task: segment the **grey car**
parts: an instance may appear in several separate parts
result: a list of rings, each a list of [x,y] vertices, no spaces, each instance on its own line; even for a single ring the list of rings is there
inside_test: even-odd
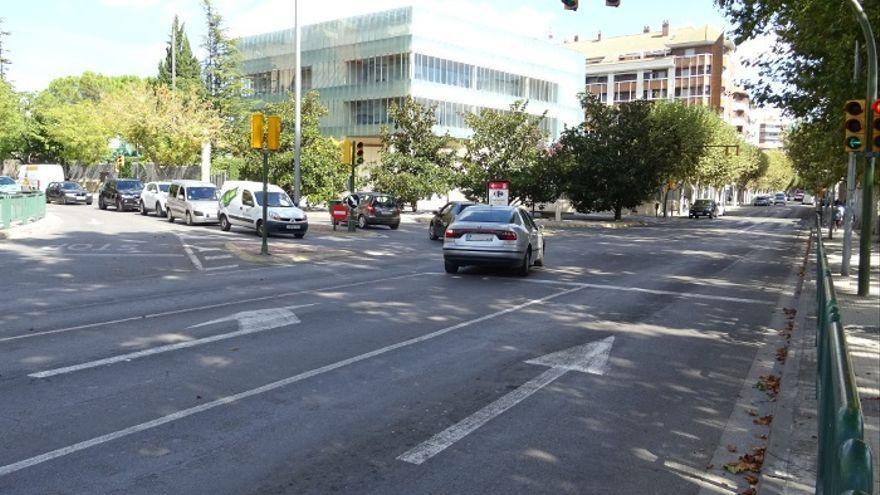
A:
[[[344,199],[344,203],[348,205],[354,205],[354,214],[358,227],[362,229],[372,225],[385,225],[394,230],[399,228],[401,220],[400,215],[400,210],[394,197],[388,194],[377,192],[360,192],[349,195]]]
[[[463,211],[445,231],[443,249],[445,269],[447,273],[455,274],[460,267],[473,265],[513,267],[520,276],[527,276],[532,266],[543,266],[545,257],[545,241],[543,232],[524,208],[508,206],[472,206]]]
[[[433,212],[434,215],[429,224],[429,239],[436,240],[442,237],[448,225],[452,223],[459,214],[466,209],[478,203],[463,201],[450,202],[440,209]]]

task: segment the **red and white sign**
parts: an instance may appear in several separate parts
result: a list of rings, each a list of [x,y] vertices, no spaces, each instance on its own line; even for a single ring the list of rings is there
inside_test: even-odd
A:
[[[490,206],[509,206],[509,181],[490,181],[488,184],[488,202]]]
[[[337,204],[332,206],[331,212],[331,216],[334,221],[339,222],[345,221],[349,214],[346,205],[342,204]]]

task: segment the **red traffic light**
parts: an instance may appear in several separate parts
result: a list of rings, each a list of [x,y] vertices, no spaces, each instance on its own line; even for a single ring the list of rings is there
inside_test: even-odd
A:
[[[872,106],[874,117],[877,117],[880,113],[880,99],[876,100],[875,100]]]

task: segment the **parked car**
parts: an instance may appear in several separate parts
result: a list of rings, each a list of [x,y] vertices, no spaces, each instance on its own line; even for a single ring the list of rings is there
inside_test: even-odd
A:
[[[143,187],[143,183],[139,180],[135,179],[108,179],[103,184],[98,194],[98,207],[104,211],[108,206],[114,205],[117,211],[123,211],[137,208]]]
[[[0,176],[0,193],[12,194],[21,192],[22,188],[15,180],[8,176]]]
[[[354,214],[358,227],[362,229],[372,225],[388,225],[392,230],[396,230],[400,224],[400,210],[394,197],[388,194],[376,192],[358,192],[348,196],[344,199],[344,203],[355,209]]]
[[[543,233],[525,209],[511,206],[486,206],[481,205],[470,207],[463,211],[445,231],[443,248],[445,272],[455,274],[461,266],[475,265],[504,266],[515,267],[519,275],[527,276],[532,265],[543,266],[545,258],[545,241]]]
[[[219,222],[222,230],[228,231],[234,226],[244,227],[253,230],[258,235],[262,235],[263,186],[261,182],[227,181],[220,192]],[[307,213],[298,208],[281,187],[270,183],[267,187],[268,204],[267,219],[268,232],[282,232],[291,233],[297,238],[304,238],[309,228]]]
[[[803,201],[804,196],[805,194],[804,192],[799,190],[794,193],[794,201]]]
[[[61,204],[84,204],[91,205],[93,200],[92,195],[85,190],[80,184],[70,181],[56,182],[50,183],[46,191],[46,199],[47,203],[54,202],[58,202]]]
[[[176,180],[171,183],[166,201],[166,217],[168,221],[173,223],[177,217],[183,219],[187,225],[214,223],[218,223],[219,196],[217,187],[213,183],[193,180]]]
[[[694,202],[689,211],[689,218],[693,218],[695,219],[701,216],[706,216],[712,219],[717,218],[717,205],[714,200],[706,199],[699,199]]]
[[[815,197],[809,194],[804,194],[802,201],[803,206],[804,205],[814,205],[815,203]]]
[[[753,201],[753,206],[771,206],[772,202],[770,197],[765,195],[760,195],[762,196],[757,196]]]
[[[18,181],[23,191],[38,191],[45,192],[51,182],[63,182],[65,179],[64,171],[61,165],[57,164],[28,164],[26,165],[20,165],[18,171]]]
[[[785,194],[783,193],[776,193],[773,200],[773,204],[774,206],[779,205],[785,206],[787,203],[787,199]]]
[[[171,182],[148,182],[145,186],[140,199],[139,206],[139,210],[142,215],[146,215],[151,211],[155,212],[157,217],[164,217],[166,208],[167,194],[170,188]]]
[[[433,212],[434,216],[431,220],[429,226],[429,239],[436,240],[442,237],[446,229],[462,211],[477,204],[473,202],[458,201],[448,203],[440,209]]]

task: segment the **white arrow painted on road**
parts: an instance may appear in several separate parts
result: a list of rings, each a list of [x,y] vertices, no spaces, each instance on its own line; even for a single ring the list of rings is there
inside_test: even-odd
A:
[[[564,375],[570,371],[601,375],[606,372],[608,360],[614,340],[613,336],[597,342],[589,343],[527,361],[526,363],[551,367],[548,370],[475,413],[401,455],[396,459],[418,465],[423,463],[514,406]]]
[[[167,352],[174,351],[270,330],[300,323],[299,319],[292,310],[316,305],[314,304],[301,305],[242,312],[229,316],[189,327],[191,329],[232,321],[238,321],[239,325],[238,331],[188,341],[115,356],[108,358],[60,368],[33,373],[27,376],[34,378],[45,378],[127,361]]]

